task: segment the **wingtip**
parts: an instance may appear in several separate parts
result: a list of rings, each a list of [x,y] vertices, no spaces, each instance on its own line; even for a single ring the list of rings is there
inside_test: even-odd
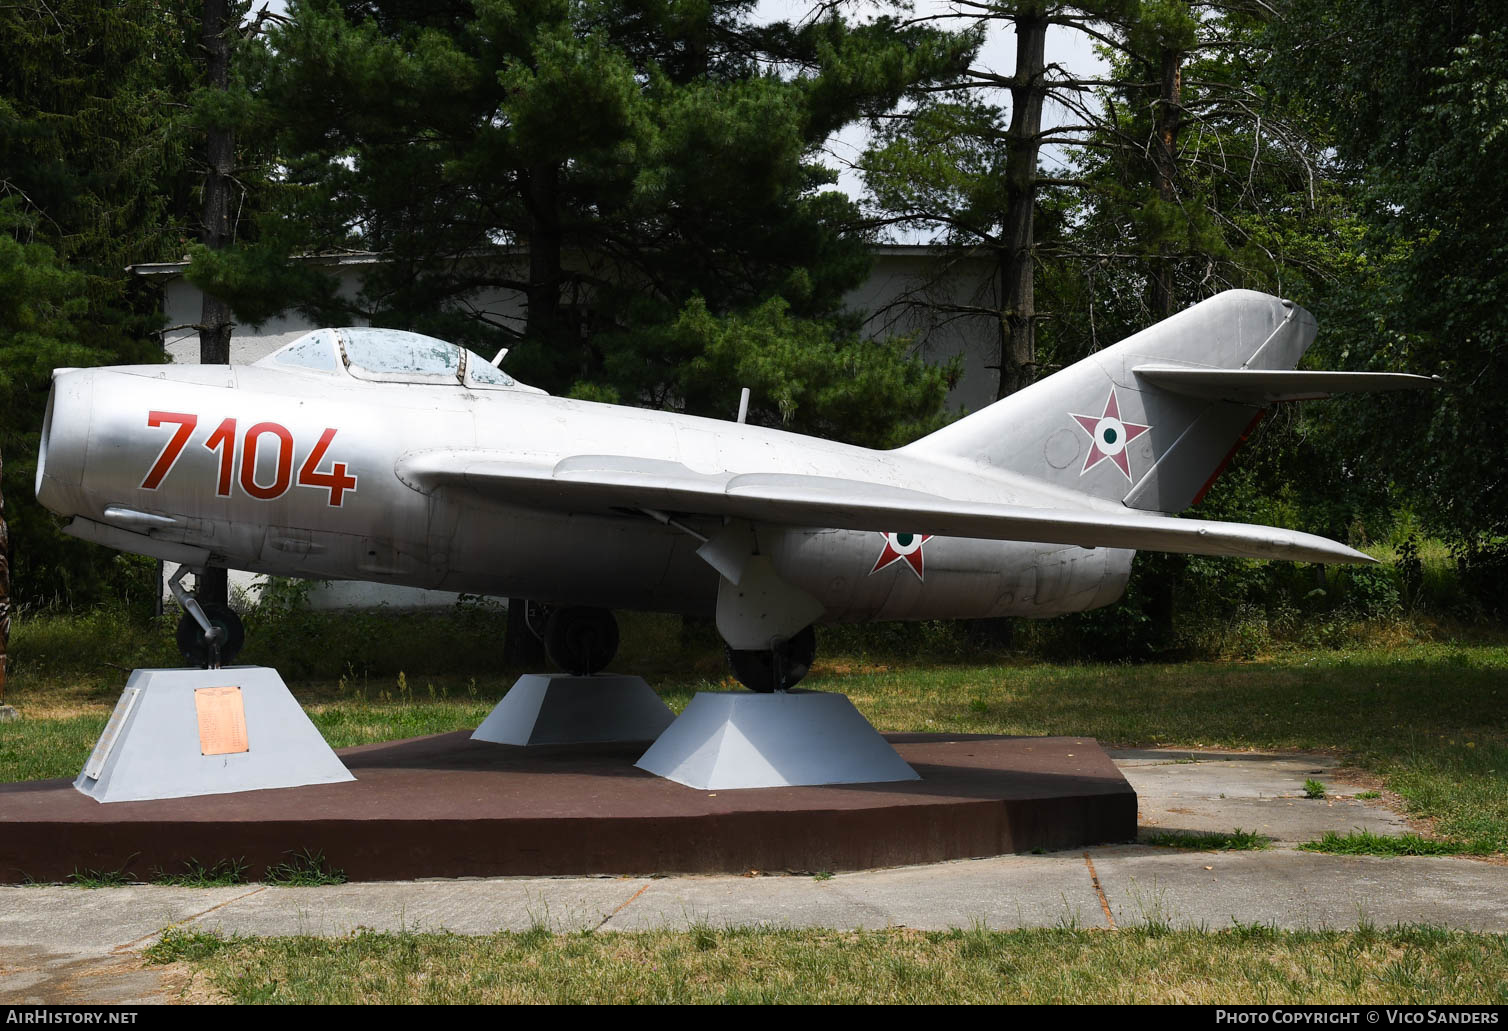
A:
[[[1289,542],[1295,546],[1295,551],[1302,551],[1302,557],[1298,554],[1290,554],[1290,558],[1296,561],[1316,562],[1322,564],[1377,564],[1379,560],[1365,553],[1340,542],[1325,537],[1294,530]]]
[[[1335,563],[1346,564],[1372,565],[1379,564],[1380,560],[1360,550],[1335,542],[1335,550],[1331,553],[1334,557],[1330,560]]]

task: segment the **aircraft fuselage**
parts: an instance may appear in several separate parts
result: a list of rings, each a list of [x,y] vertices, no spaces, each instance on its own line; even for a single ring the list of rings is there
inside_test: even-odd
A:
[[[1092,509],[1105,503],[1007,472],[992,474],[731,422],[458,384],[372,382],[246,366],[146,366],[62,372],[56,377],[38,469],[38,497],[53,511],[75,517],[69,532],[125,550],[191,564],[214,564],[280,576],[364,580],[564,604],[710,614],[718,592],[718,573],[696,554],[698,539],[638,512],[577,514],[511,504],[506,497],[442,487],[425,494],[399,477],[399,460],[431,450],[467,449],[547,466],[576,455],[616,455],[674,462],[698,473],[763,472],[859,479],[958,499]],[[1053,615],[1108,604],[1124,590],[1133,551],[919,535],[761,525],[751,530],[781,577],[822,602],[825,621]],[[704,535],[715,534],[721,523],[686,515],[676,521]]]

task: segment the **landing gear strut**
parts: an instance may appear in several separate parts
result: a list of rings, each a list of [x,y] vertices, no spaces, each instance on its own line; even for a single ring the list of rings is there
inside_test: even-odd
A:
[[[616,654],[620,642],[616,619],[608,609],[574,606],[552,610],[548,616],[542,637],[550,661],[573,675],[582,676],[594,674],[605,668]]]
[[[237,614],[225,606],[214,603],[202,604],[181,585],[181,579],[189,571],[187,566],[182,566],[169,582],[170,589],[184,611],[176,632],[176,644],[186,661],[201,668],[216,668],[234,661],[243,646],[245,637],[244,628]]]
[[[728,647],[726,653],[735,676],[744,686],[755,692],[764,693],[789,690],[805,677],[814,661],[816,648],[815,632],[810,625],[788,639],[768,649],[754,650],[738,650]]]

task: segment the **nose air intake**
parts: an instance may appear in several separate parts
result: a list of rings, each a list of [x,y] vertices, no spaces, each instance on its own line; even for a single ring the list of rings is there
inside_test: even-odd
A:
[[[91,419],[93,388],[93,372],[89,370],[60,369],[55,371],[44,418],[34,486],[39,503],[56,514],[66,516],[78,514],[83,509],[82,479]]]
[[[49,392],[41,435],[34,484],[34,491],[38,498],[42,497],[44,480],[46,472],[49,443],[53,420],[56,395],[55,385]]]

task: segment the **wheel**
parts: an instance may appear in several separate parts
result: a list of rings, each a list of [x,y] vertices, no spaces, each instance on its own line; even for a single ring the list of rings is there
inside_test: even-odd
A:
[[[792,688],[807,675],[815,658],[816,642],[814,628],[808,626],[783,643],[771,649],[745,650],[725,649],[735,677],[746,687],[761,694]]]
[[[244,627],[238,615],[226,606],[210,603],[201,605],[210,623],[223,629],[226,636],[220,647],[219,662],[223,665],[230,665],[239,654],[245,639]],[[209,645],[204,632],[196,621],[189,613],[185,612],[178,625],[176,633],[176,642],[180,652],[189,664],[207,669],[211,660]]]
[[[615,618],[609,610],[589,607],[568,607],[551,611],[545,627],[544,641],[546,653],[551,662],[575,676],[591,675],[605,668],[612,660],[618,650],[619,634]]]

